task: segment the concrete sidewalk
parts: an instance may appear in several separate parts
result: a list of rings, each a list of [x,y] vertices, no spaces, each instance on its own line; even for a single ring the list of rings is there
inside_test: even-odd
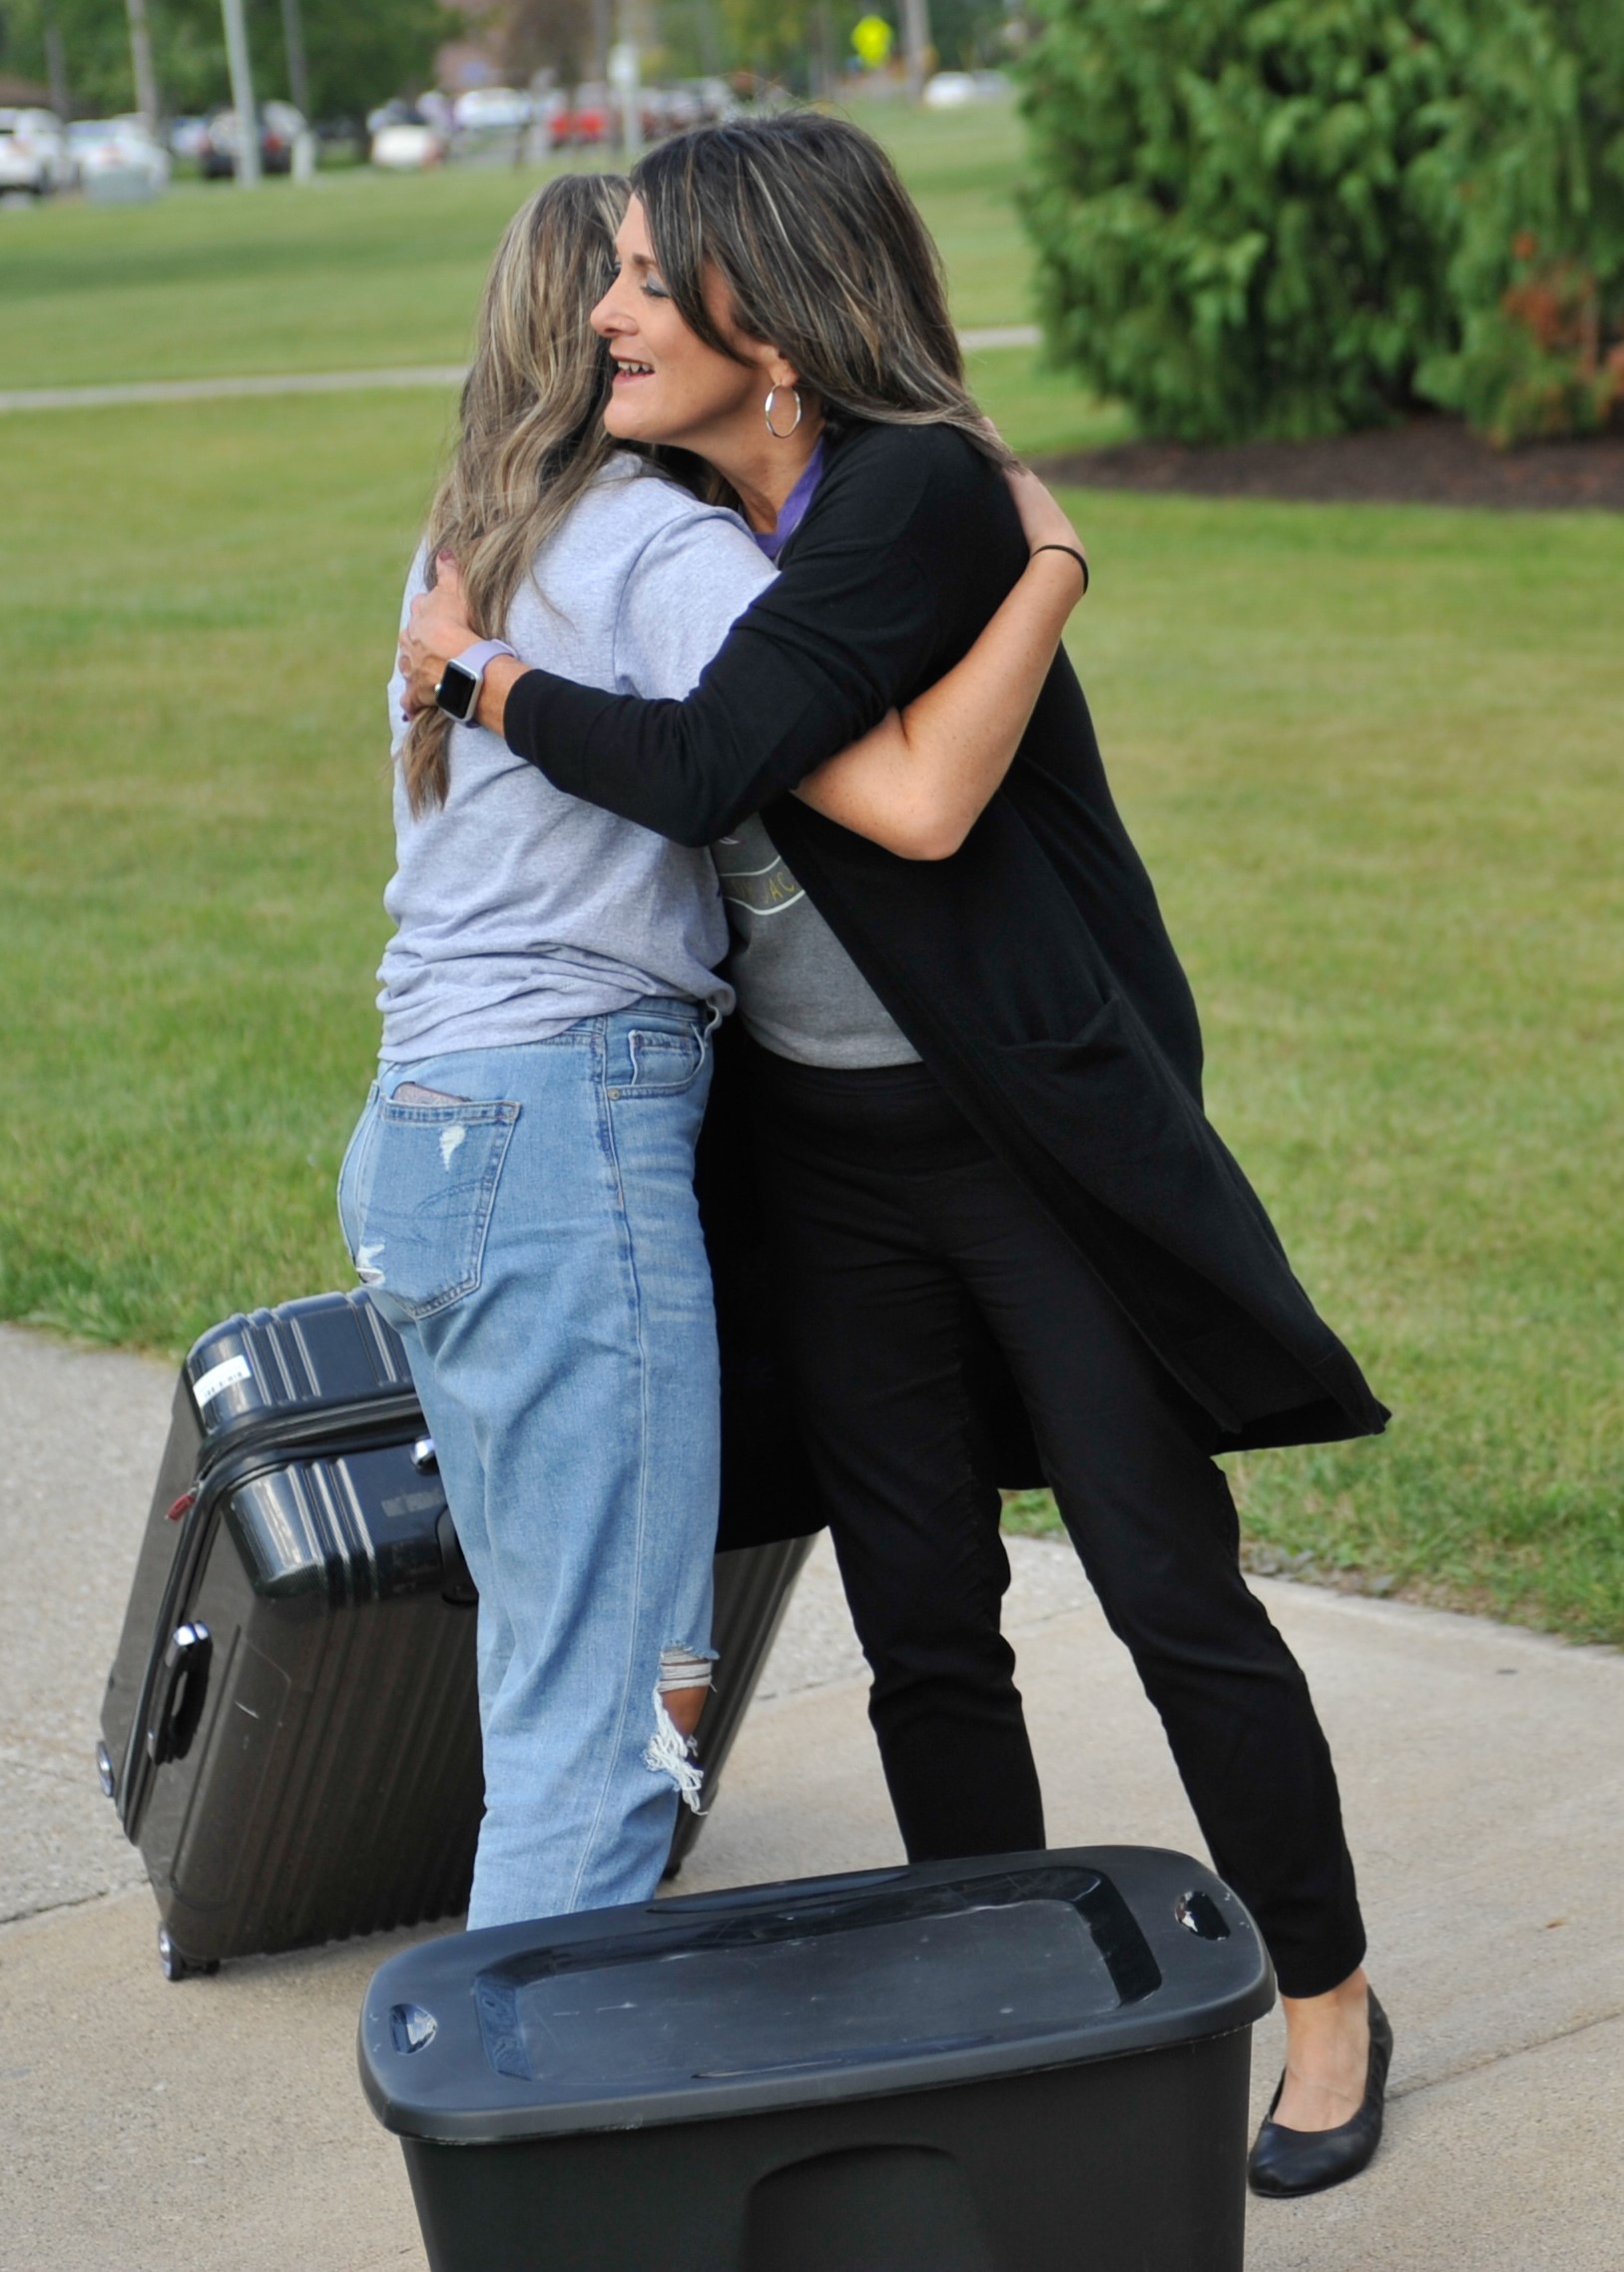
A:
[[[466,365],[427,365],[318,372],[290,372],[0,390],[0,416],[10,413],[104,408],[225,399],[252,399],[277,396],[409,390],[447,390],[460,386],[466,375]],[[967,354],[1039,345],[1041,333],[1035,324],[1017,324],[961,330],[958,343]]]
[[[166,1985],[155,1963],[153,1902],[97,1788],[91,1760],[99,1702],[173,1392],[168,1369],[0,1329],[0,1424],[12,1458],[0,1516],[11,1605],[0,1675],[0,2267],[39,2272],[356,2272],[424,2263],[397,2147],[371,2120],[354,2081],[353,2026],[366,1978],[399,1939],[228,1966],[218,1979]],[[1387,2144],[1356,2185],[1297,2205],[1252,2204],[1248,2272],[1617,2272],[1624,2263],[1624,2170],[1613,2111],[1624,2088],[1624,1658],[1438,1613],[1259,1580],[1258,1590],[1306,1664],[1336,1750],[1372,1934],[1371,1968],[1398,2032]],[[826,1553],[811,1565],[683,1891],[891,1862],[899,1852],[866,1726],[860,1664]],[[1154,1719],[1065,1547],[1020,1540],[1010,1612],[1055,1844],[1126,1840],[1201,1849]],[[1260,2112],[1279,2067],[1279,2017],[1258,2029],[1254,2091]]]

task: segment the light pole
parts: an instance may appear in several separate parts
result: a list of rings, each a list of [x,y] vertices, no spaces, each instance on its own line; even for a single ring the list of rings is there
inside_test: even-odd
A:
[[[293,105],[307,121],[309,117],[309,85],[302,29],[300,0],[281,0],[281,11],[290,98]]]
[[[52,109],[66,124],[71,114],[72,100],[67,72],[65,49],[62,32],[53,6],[47,5],[43,12],[43,33]]]
[[[242,0],[222,0],[222,7],[233,101],[238,123],[238,145],[234,177],[241,188],[258,186],[261,176],[259,128]]]
[[[159,102],[146,0],[126,0],[137,107],[149,132],[156,136],[159,124]]]
[[[637,34],[639,29],[635,0],[623,0],[620,12],[620,37],[609,57],[609,77],[619,99],[622,117],[622,154],[626,165],[634,164],[642,150],[641,56]]]
[[[714,0],[697,0],[701,69],[706,78],[720,77],[721,59],[718,39]]]
[[[907,92],[909,101],[917,104],[922,96],[927,52],[930,46],[928,0],[903,0],[902,10]]]

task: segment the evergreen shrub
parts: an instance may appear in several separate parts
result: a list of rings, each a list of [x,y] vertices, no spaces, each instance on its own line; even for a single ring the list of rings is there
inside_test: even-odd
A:
[[[1624,11],[1617,0],[1038,0],[1045,20],[1024,67],[1034,166],[1023,204],[1034,241],[1050,350],[1102,391],[1127,401],[1146,430],[1196,440],[1315,436],[1392,420],[1424,398],[1458,410],[1501,441],[1598,424],[1624,387],[1612,334],[1624,327]]]
[[[1471,9],[1472,25],[1455,24],[1457,89],[1439,174],[1445,202],[1434,216],[1455,334],[1448,348],[1427,354],[1416,370],[1417,392],[1465,417],[1499,444],[1597,430],[1624,399],[1624,9],[1618,0],[1539,0],[1539,5],[1509,7],[1499,0],[1492,10]]]

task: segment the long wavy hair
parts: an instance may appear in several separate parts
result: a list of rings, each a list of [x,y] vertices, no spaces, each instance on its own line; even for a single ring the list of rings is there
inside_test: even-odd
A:
[[[429,510],[425,536],[431,583],[438,552],[454,553],[465,583],[471,625],[482,637],[501,636],[514,596],[542,547],[618,446],[604,431],[602,416],[611,378],[606,349],[591,327],[589,314],[612,281],[615,237],[628,202],[629,184],[619,175],[580,175],[552,180],[512,218],[495,256],[480,304],[474,358],[462,390],[457,445]],[[444,804],[449,789],[449,718],[431,710],[412,721],[399,754],[405,789],[414,817]]]
[[[662,280],[686,323],[712,348],[740,359],[705,302],[705,273],[713,268],[728,288],[737,322],[746,333],[773,344],[798,368],[829,421],[954,425],[985,456],[1004,466],[1014,459],[987,424],[966,385],[938,251],[891,163],[877,143],[850,123],[809,111],[700,128],[655,146],[633,171],[632,186],[644,207]]]

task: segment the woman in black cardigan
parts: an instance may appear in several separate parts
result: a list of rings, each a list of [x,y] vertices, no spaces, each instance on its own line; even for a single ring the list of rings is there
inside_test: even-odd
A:
[[[804,1435],[874,1681],[870,1710],[904,1841],[913,1859],[1041,1846],[1041,1801],[997,1611],[1009,1571],[998,1535],[999,1487],[1048,1480],[1108,1616],[1157,1706],[1214,1861],[1258,1917],[1287,2002],[1288,2071],[1251,2163],[1259,2191],[1300,2193],[1353,2176],[1375,2150],[1390,2033],[1361,1972],[1364,1941],[1331,1760],[1300,1670],[1240,1576],[1236,1512],[1214,1451],[1376,1433],[1387,1416],[1297,1281],[1262,1204],[1202,1112],[1199,1023],[1149,879],[1114,807],[1081,691],[1063,654],[1054,664],[1007,779],[971,826],[924,833],[903,858],[812,812],[792,795],[809,771],[952,667],[1002,600],[1029,557],[996,443],[965,392],[932,247],[883,154],[841,122],[796,116],[680,137],[643,161],[621,246],[622,273],[595,317],[617,363],[610,431],[691,449],[727,481],[784,573],[748,611],[687,701],[644,703],[498,661],[481,689],[479,714],[558,786],[686,844],[714,844],[738,934],[733,972],[747,1029],[752,1146],[771,1226],[773,1274],[759,1301],[781,1332]],[[459,622],[451,575],[407,640],[418,700],[473,633]]]

